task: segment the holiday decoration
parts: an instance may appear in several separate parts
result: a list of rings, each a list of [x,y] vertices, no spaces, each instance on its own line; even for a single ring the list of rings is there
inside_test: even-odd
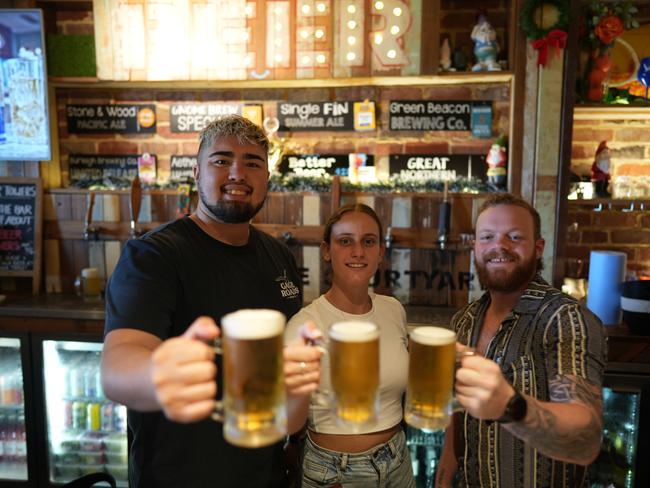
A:
[[[567,30],[570,18],[569,13],[569,2],[561,0],[528,0],[523,6],[521,14],[521,26],[538,54],[537,64],[544,67],[548,61],[549,49],[553,49],[556,55],[560,55],[560,50],[565,48],[567,39]]]
[[[636,7],[627,2],[604,2],[594,1],[588,5],[584,13],[585,25],[585,34],[582,41],[589,52],[589,63],[586,76],[586,91],[585,98],[589,101],[602,101],[606,93],[606,87],[612,65],[610,54],[611,49],[617,38],[621,36],[625,29],[631,29],[640,26],[632,17],[637,11]]]
[[[476,64],[472,67],[472,71],[498,71],[501,69],[497,61],[497,55],[499,47],[496,38],[496,31],[489,22],[485,14],[480,14],[477,23],[472,30],[471,37],[474,42],[474,53],[476,57]]]
[[[488,166],[487,174],[488,180],[488,185],[495,190],[505,190],[507,183],[507,142],[505,136],[500,136],[491,146],[487,156],[486,157],[486,162]]]
[[[610,177],[609,171],[611,166],[609,150],[607,145],[607,141],[601,141],[595,154],[595,158],[591,168],[591,180],[594,185],[596,195],[601,198],[606,198],[611,196],[608,190],[608,188]]]

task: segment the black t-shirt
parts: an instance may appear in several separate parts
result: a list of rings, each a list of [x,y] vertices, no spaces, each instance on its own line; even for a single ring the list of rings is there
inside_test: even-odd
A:
[[[190,218],[186,217],[161,227],[136,240],[128,241],[107,287],[105,333],[122,328],[131,328],[146,331],[164,339],[181,335],[196,318],[202,315],[210,316],[218,323],[223,315],[242,308],[268,308],[281,311],[289,318],[300,309],[302,301],[299,276],[293,257],[287,248],[276,240],[251,226],[249,242],[243,246],[230,246],[208,236]],[[133,441],[129,456],[129,475],[131,488],[142,487],[275,487],[284,485],[284,472],[281,443],[258,449],[243,449],[228,444],[223,438],[221,424],[209,419],[192,424],[181,424],[169,421],[161,412],[137,412],[130,409],[128,419]],[[222,391],[221,376],[218,372],[218,392]],[[219,356],[217,362],[219,371],[221,367]]]

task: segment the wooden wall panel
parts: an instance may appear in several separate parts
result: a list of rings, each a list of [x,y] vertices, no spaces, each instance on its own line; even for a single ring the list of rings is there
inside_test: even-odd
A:
[[[377,293],[393,295],[406,304],[452,306],[456,307],[466,303],[471,257],[469,250],[458,248],[458,233],[472,233],[472,216],[482,197],[452,195],[452,239],[456,239],[445,252],[437,249],[436,236],[438,209],[442,194],[378,194],[344,193],[340,202],[361,202],[371,205],[376,211],[385,229],[390,225],[395,238],[372,284]],[[83,267],[98,267],[102,277],[108,280],[125,242],[129,239],[129,192],[96,192],[92,226],[98,229],[97,239],[83,240],[83,224],[87,202],[87,192],[76,190],[57,190],[46,194],[49,209],[45,221],[46,263],[46,289],[50,292],[74,293],[74,281]],[[269,231],[281,238],[285,224],[297,242],[289,242],[291,251],[303,273],[305,299],[309,301],[326,291],[330,285],[327,266],[322,260],[318,243],[322,227],[331,214],[332,194],[302,193],[270,193],[264,206],[254,220],[260,225],[273,224]],[[178,203],[178,194],[163,191],[144,194],[139,228],[145,230],[174,219]]]

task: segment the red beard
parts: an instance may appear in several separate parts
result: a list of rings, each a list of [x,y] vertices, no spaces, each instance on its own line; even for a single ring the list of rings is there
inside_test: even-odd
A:
[[[534,252],[529,258],[524,261],[520,261],[519,255],[511,254],[506,251],[496,252],[486,253],[481,263],[476,256],[474,260],[478,275],[481,285],[491,291],[504,292],[513,292],[524,288],[534,277],[538,268],[538,259]],[[488,269],[487,263],[490,259],[501,257],[511,259],[515,262],[516,266],[511,272],[503,269]]]

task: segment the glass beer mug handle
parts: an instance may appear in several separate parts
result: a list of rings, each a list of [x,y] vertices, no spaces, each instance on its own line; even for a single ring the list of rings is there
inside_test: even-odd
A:
[[[328,390],[318,388],[312,395],[312,401],[316,404],[323,407],[332,407],[331,392]],[[329,354],[328,350],[323,344],[322,338],[320,339],[306,339],[307,344],[320,350],[324,356]]]
[[[457,351],[456,358],[456,365],[455,370],[461,367],[461,360],[465,357],[473,356],[477,354],[476,349],[472,347],[463,345],[461,349]],[[464,410],[464,408],[458,401],[454,393],[452,397],[450,404],[450,413],[459,412]],[[455,393],[455,385],[456,381],[454,372],[454,391]]]
[[[211,416],[213,420],[224,423],[224,409],[223,402],[219,400],[215,400],[213,412]],[[212,341],[212,345],[214,349],[216,355],[222,355],[223,353],[222,341],[221,337],[217,337]],[[216,373],[219,374],[219,372]]]

